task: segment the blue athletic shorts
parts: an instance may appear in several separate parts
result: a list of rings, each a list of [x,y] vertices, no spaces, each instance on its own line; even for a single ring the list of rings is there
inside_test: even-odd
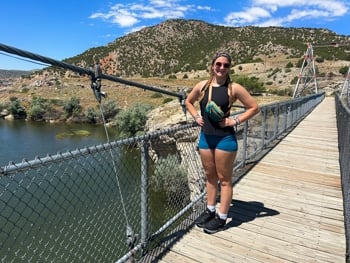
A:
[[[198,145],[199,149],[219,149],[224,151],[235,152],[237,151],[238,147],[236,136],[232,134],[226,136],[206,135],[202,132],[201,131]]]

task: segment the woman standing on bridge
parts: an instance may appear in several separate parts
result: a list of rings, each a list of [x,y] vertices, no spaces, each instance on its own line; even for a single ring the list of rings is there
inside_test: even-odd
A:
[[[198,227],[202,227],[206,233],[214,233],[224,228],[232,198],[233,191],[232,186],[232,177],[234,162],[238,148],[235,133],[235,127],[253,117],[259,110],[258,105],[254,99],[243,86],[231,81],[229,74],[232,58],[227,52],[218,52],[211,61],[209,80],[205,80],[196,84],[186,99],[186,107],[198,125],[202,126],[198,145],[202,163],[206,176],[207,206],[206,210],[196,219],[195,223]],[[246,109],[243,114],[235,118],[229,118],[231,105],[238,99]],[[216,198],[218,191],[218,180],[220,180],[221,188],[220,205],[216,214]],[[194,105],[195,101],[199,101],[200,111],[200,115]]]

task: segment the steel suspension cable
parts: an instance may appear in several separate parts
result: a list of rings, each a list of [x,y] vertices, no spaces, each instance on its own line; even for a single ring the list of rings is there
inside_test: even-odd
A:
[[[126,230],[127,244],[131,250],[133,248],[136,241],[136,237],[132,228],[129,223],[125,204],[124,199],[121,188],[120,181],[118,176],[117,169],[114,157],[112,150],[110,147],[109,152],[113,167],[113,171],[114,171],[117,184],[118,192],[121,199],[121,203],[124,217],[126,224]],[[110,143],[110,140],[104,115],[104,110],[100,99],[99,101],[99,105],[103,122],[107,141],[107,143]]]
[[[53,59],[33,53],[26,51],[13,47],[0,43],[0,50],[5,52],[38,61],[55,66],[61,67],[82,74],[86,74],[91,76],[95,75],[93,70],[80,67],[64,62]],[[185,95],[184,93],[177,93],[151,86],[145,85],[141,83],[136,82],[127,80],[113,76],[104,74],[100,74],[100,78],[105,79],[112,81],[121,83],[127,85],[136,87],[165,94],[171,96],[179,98],[181,105],[184,105]]]

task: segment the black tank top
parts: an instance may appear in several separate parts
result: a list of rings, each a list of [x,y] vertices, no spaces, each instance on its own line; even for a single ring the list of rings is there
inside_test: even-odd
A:
[[[211,120],[208,115],[205,111],[205,107],[208,101],[209,88],[207,88],[205,92],[204,96],[200,103],[200,109],[204,122],[204,126],[203,124],[202,130],[204,134],[211,135],[224,136],[236,133],[235,132],[233,127],[227,127],[221,128],[218,123]],[[229,104],[228,85],[223,85],[218,87],[212,87],[212,100],[219,106],[220,106],[223,111],[229,115]]]

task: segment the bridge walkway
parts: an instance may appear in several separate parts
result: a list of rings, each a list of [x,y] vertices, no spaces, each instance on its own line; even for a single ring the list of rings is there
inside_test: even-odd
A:
[[[240,180],[234,185],[232,203],[229,213],[227,228],[223,231],[210,235],[203,232],[200,228],[193,226],[189,231],[170,247],[158,262],[166,263],[171,262],[191,263],[198,262],[242,262],[246,263],[267,262],[345,262],[346,249],[341,184],[338,154],[338,144],[334,98],[325,98],[294,130],[285,137]]]

